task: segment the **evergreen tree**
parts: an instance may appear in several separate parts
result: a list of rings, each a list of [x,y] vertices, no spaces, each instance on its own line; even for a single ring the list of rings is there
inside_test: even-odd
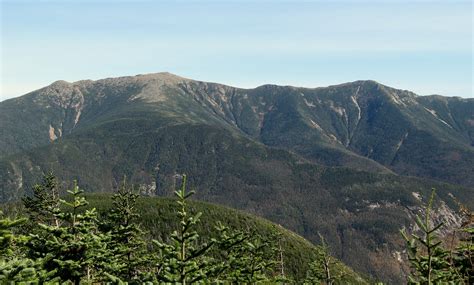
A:
[[[0,217],[3,217],[0,220],[0,252],[1,256],[6,256],[11,255],[13,251],[12,249],[15,242],[18,238],[13,233],[13,228],[25,222],[27,219],[22,219],[12,220],[3,216],[3,212],[0,211]]]
[[[200,220],[201,213],[200,212],[193,216],[189,214],[186,200],[195,193],[194,191],[186,192],[186,175],[183,175],[182,185],[180,189],[174,192],[178,199],[177,202],[179,209],[177,213],[180,219],[179,230],[175,231],[171,234],[171,243],[169,244],[153,240],[153,242],[160,250],[160,255],[158,258],[158,265],[156,279],[161,282],[168,282],[184,284],[190,284],[206,280],[211,274],[214,269],[210,263],[206,253],[212,246],[213,242],[198,244],[199,234],[193,228]]]
[[[23,204],[29,217],[29,222],[34,223],[40,223],[50,225],[54,224],[59,227],[59,222],[54,215],[59,208],[60,203],[58,185],[57,179],[52,172],[43,175],[43,180],[41,184],[35,184],[32,189],[33,193],[33,197],[27,197],[22,198]]]
[[[460,278],[465,284],[474,284],[474,228],[472,225],[469,227],[467,227],[461,230],[465,233],[465,237],[461,239],[461,241],[454,254],[455,258],[453,261],[454,268],[456,268]]]
[[[266,240],[256,233],[245,233],[239,230],[232,230],[220,223],[216,227],[219,233],[218,237],[213,241],[216,243],[220,262],[217,263],[215,269],[216,280],[220,282],[241,283],[249,283],[279,281],[285,281],[281,276],[273,277],[277,263],[275,259],[277,254],[276,239]]]
[[[107,218],[102,224],[103,230],[110,232],[111,238],[107,246],[112,256],[112,260],[107,263],[107,271],[115,277],[128,282],[139,282],[145,273],[144,268],[149,262],[148,254],[144,237],[144,233],[137,222],[140,218],[136,208],[136,203],[139,196],[133,188],[127,184],[125,178],[117,193],[112,196],[114,206]]]
[[[60,208],[55,208],[51,211],[58,223],[51,225],[38,223],[38,226],[41,230],[37,233],[31,235],[31,239],[28,245],[30,249],[30,255],[34,258],[42,260],[44,269],[48,271],[52,270],[56,270],[55,277],[59,277],[63,281],[69,281],[75,284],[79,284],[83,279],[88,282],[99,280],[99,274],[109,256],[105,246],[107,240],[107,236],[99,232],[97,226],[97,214],[95,209],[87,210],[82,209],[88,204],[86,200],[82,195],[84,191],[79,189],[76,182],[73,190],[66,191],[72,195],[72,201],[60,200],[62,206],[64,211]]]
[[[459,243],[450,255],[450,261],[454,270],[461,280],[466,284],[474,284],[474,213],[457,201],[456,201],[459,207],[459,213],[461,216],[461,226],[454,233],[453,239],[456,235],[459,239]]]
[[[0,283],[3,284],[28,283],[42,283],[47,279],[51,279],[51,275],[55,272],[47,272],[41,269],[41,262],[27,258],[24,254],[23,245],[28,238],[22,235],[15,235],[13,232],[13,228],[25,223],[26,219],[22,219],[10,220],[12,219],[2,217],[2,212],[0,211],[0,238]]]
[[[147,251],[147,244],[144,238],[144,233],[137,222],[140,218],[136,208],[139,195],[124,181],[113,198],[113,207],[104,219],[100,219],[95,209],[87,209],[88,203],[75,181],[74,189],[67,191],[72,197],[64,200],[58,197],[57,182],[51,173],[44,177],[42,184],[35,185],[32,197],[23,199],[29,218],[29,236],[15,235],[12,229],[25,223],[25,219],[15,220],[0,217],[0,283],[19,283],[23,282],[36,283],[98,283],[102,282],[118,284],[141,283],[145,282],[188,283],[259,283],[292,282],[285,277],[284,258],[281,236],[276,229],[269,237],[264,237],[255,232],[231,229],[219,222],[217,226],[218,236],[205,242],[195,230],[200,220],[201,212],[194,215],[190,213],[187,200],[195,191],[186,192],[186,178],[184,174],[181,188],[174,193],[177,197],[179,226],[170,236],[168,240],[161,242],[153,240],[153,244],[159,248],[159,254],[153,258]],[[325,275],[318,280],[326,280],[327,285],[338,279],[329,268],[332,261],[329,257],[324,239],[321,240],[327,256],[321,258]]]
[[[223,282],[225,281],[230,282],[237,282],[241,280],[242,273],[240,265],[239,254],[244,251],[244,243],[249,239],[249,235],[241,231],[232,231],[226,226],[219,222],[218,222],[215,228],[219,233],[217,237],[213,239],[216,246],[214,249],[216,258],[214,266],[213,277],[216,281]]]
[[[401,233],[407,244],[408,258],[411,264],[412,274],[409,278],[409,283],[414,284],[434,284],[450,282],[459,282],[459,278],[454,269],[449,261],[449,252],[442,247],[442,242],[435,233],[444,223],[440,223],[434,226],[431,225],[431,212],[435,195],[435,190],[433,189],[428,203],[425,208],[425,219],[420,218],[420,216],[416,216],[416,223],[422,232],[422,236],[412,233],[410,237],[403,229]]]
[[[9,282],[34,280],[34,276],[31,272],[34,268],[29,260],[15,258],[15,245],[19,237],[14,236],[12,229],[26,221],[25,219],[12,220],[8,218],[3,218],[3,213],[0,211],[0,228],[0,281],[5,283]]]

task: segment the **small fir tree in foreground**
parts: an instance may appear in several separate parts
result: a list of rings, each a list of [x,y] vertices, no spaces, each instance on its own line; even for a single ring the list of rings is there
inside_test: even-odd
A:
[[[220,256],[218,260],[216,279],[219,282],[226,282],[234,284],[264,282],[283,280],[280,275],[274,278],[268,277],[277,270],[274,269],[277,264],[275,258],[277,254],[276,240],[266,240],[256,233],[248,233],[238,230],[232,230],[220,223],[216,227],[219,233],[215,241]]]
[[[34,265],[31,260],[18,258],[17,254],[16,245],[23,238],[14,235],[12,229],[26,221],[26,219],[21,219],[13,220],[3,217],[3,214],[0,210],[0,280],[2,283],[20,281],[36,281]]]
[[[138,223],[140,216],[137,210],[136,205],[139,195],[132,186],[128,185],[125,178],[120,186],[117,193],[112,196],[113,204],[113,208],[101,225],[102,230],[110,233],[110,240],[107,245],[107,249],[110,251],[111,259],[106,265],[108,275],[111,274],[113,280],[118,280],[138,283],[142,281],[149,261],[144,234]]]
[[[186,192],[186,175],[183,175],[181,188],[175,192],[179,209],[177,213],[180,219],[179,228],[171,234],[171,243],[163,243],[153,239],[153,243],[160,249],[160,254],[158,261],[156,279],[161,282],[167,282],[185,284],[190,284],[206,280],[213,270],[206,253],[212,246],[213,242],[199,244],[199,234],[194,230],[194,226],[199,223],[201,214],[200,212],[195,215],[190,215],[186,200],[195,193],[194,191]]]
[[[100,274],[104,265],[107,261],[110,253],[106,249],[107,236],[99,231],[97,225],[97,214],[95,209],[87,210],[82,210],[88,203],[82,195],[84,191],[79,188],[76,182],[73,190],[66,191],[73,196],[71,201],[60,200],[62,208],[57,208],[53,209],[54,217],[58,222],[58,224],[48,225],[49,224],[37,223],[40,230],[38,233],[31,235],[31,239],[28,245],[33,258],[41,259],[45,270],[56,270],[54,277],[58,277],[64,282],[68,281],[78,285],[83,280],[87,282],[100,281]]]
[[[425,215],[424,219],[417,215],[415,221],[421,231],[421,235],[415,234],[408,235],[403,229],[401,233],[407,244],[408,258],[412,269],[412,273],[408,280],[410,284],[435,284],[453,282],[462,284],[462,280],[457,272],[458,270],[454,264],[450,263],[450,253],[442,246],[442,242],[436,232],[443,226],[442,222],[432,226],[431,218],[431,214],[435,196],[435,191],[433,188],[429,201],[425,208]]]
[[[13,229],[25,223],[27,219],[16,219],[12,220],[4,217],[0,210],[0,284],[15,284],[19,283],[28,284],[41,284],[48,280],[55,282],[59,281],[59,278],[54,279],[53,277],[55,270],[48,272],[42,268],[41,260],[33,260],[26,257],[23,248],[24,244],[28,239],[28,237],[21,235],[16,235],[13,233]]]
[[[278,281],[268,276],[275,272],[275,259],[277,250],[273,240],[266,240],[255,233],[246,233],[236,230],[231,230],[219,222],[217,226],[218,236],[206,242],[202,240],[194,228],[200,221],[201,212],[191,216],[187,204],[187,200],[195,191],[186,192],[186,175],[183,175],[181,188],[175,192],[179,209],[177,213],[180,221],[178,230],[174,231],[171,236],[171,242],[167,243],[154,240],[154,244],[159,248],[160,252],[157,262],[156,280],[162,282],[180,283],[181,284],[201,282],[230,283],[240,283],[249,284],[259,282]]]
[[[0,283],[19,283],[23,282],[36,283],[102,283],[125,284],[149,282],[160,283],[248,283],[289,281],[283,278],[283,253],[278,237],[265,238],[256,233],[231,229],[219,222],[217,236],[206,241],[194,229],[200,221],[201,212],[195,215],[190,213],[187,201],[194,192],[186,192],[186,176],[184,176],[181,188],[174,193],[177,197],[179,225],[177,230],[170,235],[170,239],[163,242],[153,241],[154,245],[158,247],[160,254],[152,258],[143,232],[138,224],[139,215],[136,210],[138,195],[124,182],[113,198],[113,208],[107,215],[99,216],[95,209],[87,209],[88,203],[76,183],[72,191],[66,191],[72,196],[65,200],[59,199],[56,178],[51,174],[47,174],[42,183],[34,186],[33,197],[23,199],[29,220],[24,228],[25,219],[17,220],[0,218]],[[13,227],[17,230],[20,225],[29,235],[14,234]]]

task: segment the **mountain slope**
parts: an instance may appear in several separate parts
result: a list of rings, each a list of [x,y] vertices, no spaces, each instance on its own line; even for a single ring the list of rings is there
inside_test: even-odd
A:
[[[240,89],[218,84],[193,81],[165,73],[157,74],[70,83],[60,81],[19,98],[0,103],[0,152],[0,200],[5,201],[14,200],[29,192],[30,187],[44,172],[53,169],[63,182],[75,179],[88,191],[101,192],[111,191],[124,175],[140,186],[143,194],[166,196],[172,193],[176,174],[187,173],[198,192],[197,198],[245,210],[270,219],[316,242],[318,230],[327,238],[337,256],[352,267],[382,280],[400,283],[406,270],[404,260],[397,260],[404,247],[398,231],[402,227],[413,228],[411,216],[419,210],[419,194],[427,195],[432,187],[436,187],[442,201],[439,209],[453,217],[448,226],[456,225],[455,207],[450,194],[472,207],[474,196],[472,189],[423,179],[400,176],[394,173],[421,176],[472,187],[472,121],[473,100],[439,97],[419,97],[409,92],[396,90],[371,81],[362,81],[324,88],[310,89],[267,85],[252,89]]]
[[[284,260],[285,271],[288,276],[300,282],[304,280],[309,263],[317,258],[318,249],[311,243],[302,237],[296,234],[266,220],[240,211],[216,205],[197,201],[190,201],[189,206],[192,213],[202,212],[201,220],[196,229],[202,238],[209,239],[218,235],[215,227],[217,222],[221,222],[232,229],[243,230],[249,232],[255,232],[269,239],[273,232],[281,233],[281,243]],[[176,211],[177,207],[174,199],[153,198],[147,197],[138,200],[137,208],[142,218],[141,223],[149,232],[151,238],[162,240],[166,240],[179,225],[178,219],[176,215]],[[90,203],[89,207],[94,207],[98,209],[99,213],[106,213],[112,206],[112,201],[109,195],[99,194],[90,194],[87,198]],[[364,280],[349,268],[338,262],[333,269],[335,273],[343,272],[345,279],[344,283],[359,284],[367,284]]]
[[[202,123],[214,125],[245,135],[268,146],[284,148],[299,154],[309,160],[329,166],[344,166],[362,170],[386,173],[393,171],[400,174],[424,177],[467,186],[474,186],[472,175],[474,162],[474,100],[436,96],[419,97],[412,93],[387,87],[372,81],[361,81],[323,88],[310,89],[267,85],[252,89],[239,89],[218,84],[193,81],[166,73],[71,83],[60,81],[22,97],[0,103],[0,117],[3,127],[0,132],[0,156],[5,156],[44,145],[60,137],[72,135],[83,129],[120,118],[128,118],[150,116],[148,128],[181,123]]]
[[[172,195],[175,173],[188,173],[191,185],[197,190],[197,198],[241,209],[270,219],[304,236],[315,243],[319,240],[317,232],[321,232],[329,241],[333,250],[333,254],[355,269],[382,280],[398,283],[402,282],[405,268],[396,258],[405,249],[399,233],[400,227],[413,228],[411,215],[418,213],[420,202],[417,195],[427,196],[431,187],[436,187],[443,202],[440,207],[448,217],[457,217],[451,210],[455,207],[448,195],[453,194],[462,201],[474,201],[471,191],[464,189],[428,181],[342,169],[328,169],[305,163],[282,151],[272,150],[256,145],[237,142],[219,132],[201,127],[196,128],[177,126],[151,140],[148,136],[137,139],[110,167],[109,155],[99,156],[102,152],[99,146],[110,142],[98,140],[97,145],[78,141],[64,145],[64,152],[47,148],[48,152],[32,161],[23,161],[17,165],[39,165],[43,169],[50,169],[45,166],[48,157],[64,163],[53,167],[54,171],[66,180],[78,179],[87,191],[104,191],[112,189],[114,172],[118,175],[128,174],[132,181],[138,183],[143,194]],[[34,179],[24,182],[23,189],[28,190]],[[447,221],[449,226],[456,223],[456,219]],[[160,161],[159,169],[152,171],[157,166],[156,161]]]

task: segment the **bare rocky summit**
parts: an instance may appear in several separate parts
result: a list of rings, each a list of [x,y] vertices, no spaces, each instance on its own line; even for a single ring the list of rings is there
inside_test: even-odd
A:
[[[167,73],[141,75],[74,82],[57,81],[46,87],[0,103],[0,201],[16,200],[28,193],[44,172],[54,170],[63,182],[75,179],[88,191],[103,192],[112,191],[125,174],[146,195],[168,196],[172,193],[175,174],[187,173],[191,184],[197,188],[197,198],[245,210],[263,216],[292,230],[317,243],[319,231],[328,239],[334,254],[356,270],[387,282],[400,283],[407,270],[399,228],[413,229],[412,216],[420,211],[421,197],[427,197],[432,187],[438,188],[439,210],[450,219],[445,233],[458,222],[452,195],[472,208],[474,199],[474,99],[436,96],[419,96],[409,91],[392,88],[373,81],[359,81],[326,87],[310,88],[270,85],[247,89],[188,79]]]

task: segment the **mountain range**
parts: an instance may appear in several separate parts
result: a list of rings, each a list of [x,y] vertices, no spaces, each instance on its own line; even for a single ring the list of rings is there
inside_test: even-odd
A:
[[[438,216],[447,217],[446,230],[459,222],[453,197],[473,209],[474,203],[474,99],[437,96],[420,96],[408,91],[395,89],[372,81],[359,81],[321,88],[301,88],[289,86],[265,85],[252,89],[245,89],[187,79],[168,73],[158,73],[93,81],[87,80],[71,83],[60,81],[20,97],[0,102],[0,201],[14,201],[31,191],[31,186],[40,179],[42,173],[53,170],[66,185],[74,179],[89,192],[111,192],[125,175],[147,196],[168,196],[172,194],[176,176],[185,172],[196,189],[198,199],[234,207],[266,218],[300,234],[313,242],[318,242],[318,231],[328,240],[334,255],[359,272],[387,282],[401,283],[407,271],[404,245],[399,233],[400,228],[414,229],[413,218],[433,187],[438,189]]]

